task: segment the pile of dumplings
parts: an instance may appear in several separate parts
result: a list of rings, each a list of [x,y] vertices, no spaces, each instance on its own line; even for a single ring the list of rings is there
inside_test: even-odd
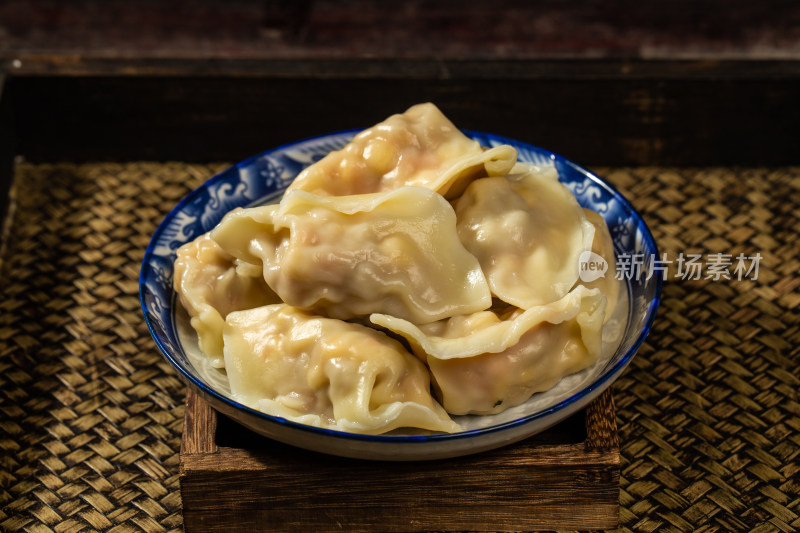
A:
[[[347,146],[324,157],[300,173],[277,204],[233,210],[212,231],[179,248],[174,267],[174,286],[198,336],[200,349],[213,367],[225,368],[234,400],[257,410],[303,424],[363,434],[379,434],[403,427],[438,432],[460,431],[450,415],[498,413],[554,386],[563,377],[591,366],[600,357],[603,327],[617,304],[620,284],[610,275],[585,284],[579,278],[579,255],[589,249],[608,260],[614,273],[612,240],[601,216],[580,207],[571,192],[558,182],[556,168],[517,162],[517,151],[509,145],[486,148],[462,134],[432,103],[419,104],[356,135]]]

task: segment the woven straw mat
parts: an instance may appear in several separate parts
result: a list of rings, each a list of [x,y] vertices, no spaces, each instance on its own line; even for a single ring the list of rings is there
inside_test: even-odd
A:
[[[0,331],[0,531],[169,531],[182,529],[178,473],[184,387],[154,345],[143,322],[138,301],[138,272],[144,251],[158,222],[187,192],[226,166],[172,163],[17,165],[1,266]],[[672,263],[653,330],[626,373],[614,385],[621,445],[620,530],[628,531],[800,531],[800,315],[800,245],[797,238],[800,209],[800,169],[676,169],[638,168],[599,170],[631,200],[653,230],[660,249],[671,261],[681,254],[761,255],[757,279],[705,279],[681,279]]]

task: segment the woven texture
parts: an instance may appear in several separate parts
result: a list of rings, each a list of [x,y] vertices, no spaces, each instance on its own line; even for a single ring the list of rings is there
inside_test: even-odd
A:
[[[797,392],[800,385],[800,290],[800,241],[797,236],[800,211],[800,169],[774,171],[713,169],[685,171],[644,168],[628,171],[607,171],[607,175],[639,209],[654,232],[662,254],[673,260],[681,253],[762,256],[757,279],[712,279],[691,280],[673,279],[665,283],[662,304],[650,336],[624,376],[615,385],[621,448],[621,524],[633,531],[797,531],[800,527],[800,412]]]
[[[178,460],[183,411],[183,387],[155,347],[142,321],[137,294],[138,269],[145,248],[158,222],[181,197],[225,165],[134,164],[18,165],[14,190],[15,202],[2,255],[0,297],[0,531],[165,531],[181,529]],[[797,229],[800,212],[800,169],[636,169],[600,169],[638,208],[654,232],[661,251],[671,260],[681,254],[761,255],[757,279],[674,279],[678,266],[672,263],[654,328],[627,372],[614,384],[622,458],[620,523],[622,531],[795,531],[800,529],[800,315],[800,246]]]
[[[18,166],[14,189],[15,206],[2,259],[2,293],[0,305],[0,530],[53,531],[107,530],[112,531],[149,531],[182,530],[178,476],[180,438],[183,420],[183,385],[156,349],[143,322],[138,299],[138,269],[149,238],[163,216],[183,195],[218,169],[183,165],[106,164],[98,165]]]

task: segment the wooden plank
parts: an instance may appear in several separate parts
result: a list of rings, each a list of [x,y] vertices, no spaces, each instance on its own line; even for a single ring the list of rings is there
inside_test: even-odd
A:
[[[220,473],[197,478],[183,491],[184,527],[188,533],[195,531],[320,531],[333,530],[356,531],[512,531],[546,529],[600,529],[616,527],[618,490],[613,488],[607,468],[597,465],[583,465],[579,470],[554,463],[549,467],[520,467],[516,465],[489,471],[483,463],[458,464],[453,465],[454,476],[442,470],[410,476],[388,476],[392,470],[376,469],[360,473],[360,478],[345,475],[310,477],[304,472],[286,477],[266,476],[254,479],[251,474],[240,472]]]
[[[20,73],[26,73],[38,63],[25,58],[52,58],[49,64],[55,73],[79,72],[98,59],[116,59],[116,68],[124,70],[124,62],[138,58],[188,59],[197,62],[208,59],[307,60],[355,58],[463,60],[640,58],[644,59],[689,58],[704,60],[727,59],[785,59],[798,52],[795,31],[800,15],[800,6],[790,0],[769,0],[754,3],[743,0],[682,0],[631,4],[628,0],[585,0],[576,4],[555,0],[499,0],[489,3],[472,0],[406,0],[401,8],[391,3],[356,0],[269,0],[261,2],[246,0],[205,0],[201,3],[182,0],[166,3],[149,0],[133,3],[120,0],[55,2],[51,0],[6,0],[0,4],[0,58],[21,59]]]
[[[136,4],[110,0],[100,9],[92,2],[57,3],[47,0],[12,0],[0,6],[0,67],[14,74],[7,91],[15,95],[17,151],[31,161],[142,159],[233,162],[284,143],[335,130],[364,127],[420,101],[435,101],[460,127],[495,132],[549,148],[587,166],[652,165],[798,165],[796,124],[800,121],[800,108],[794,104],[800,87],[800,69],[791,21],[800,20],[800,5],[783,0],[758,4],[712,0],[675,5],[649,4],[632,11],[625,1],[566,3],[502,0],[498,3],[460,2],[413,0],[400,10],[383,3],[348,1],[261,2],[209,0],[200,7],[188,2]],[[697,23],[699,12],[716,12],[700,32]]]
[[[796,124],[800,123],[800,107],[795,104],[800,91],[800,76],[749,80],[613,79],[470,80],[360,79],[184,78],[168,77],[122,78],[12,78],[9,88],[16,103],[18,152],[31,161],[143,160],[238,161],[267,149],[310,136],[351,128],[363,128],[421,101],[434,101],[460,127],[497,133],[542,146],[587,166],[630,165],[794,165],[800,162]]]
[[[182,457],[198,454],[215,454],[218,450],[215,440],[208,435],[215,435],[217,431],[217,413],[191,389],[187,389],[184,423],[180,453]]]
[[[185,531],[334,531],[383,531],[472,530],[501,531],[547,529],[594,529],[616,527],[618,515],[619,451],[616,444],[613,404],[608,390],[584,415],[575,416],[550,439],[538,436],[512,445],[471,456],[435,461],[403,462],[376,462],[332,457],[298,449],[259,437],[221,418],[215,434],[205,435],[217,452],[181,454],[181,484]],[[599,424],[602,428],[587,428],[583,433],[570,431],[569,425],[576,421],[581,424]],[[202,409],[202,400],[190,393],[186,412]],[[224,439],[231,446],[215,446]]]
[[[54,52],[16,52],[5,58],[0,55],[0,67],[20,77],[59,76],[112,76],[121,77],[168,76],[259,78],[358,79],[372,79],[505,80],[549,80],[553,79],[600,80],[682,79],[695,80],[744,80],[781,79],[800,76],[800,61],[793,59],[715,58],[711,59],[685,58],[616,58],[574,59],[545,57],[533,59],[507,58],[469,58],[447,59],[432,57],[409,58],[343,57],[327,58],[311,57],[299,59],[288,57],[255,58],[247,56],[217,57],[162,57],[77,54],[70,55]]]

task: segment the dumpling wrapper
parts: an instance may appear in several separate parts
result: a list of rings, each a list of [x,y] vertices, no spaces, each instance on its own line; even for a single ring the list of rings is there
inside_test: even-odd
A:
[[[381,192],[405,186],[420,186],[432,189],[449,199],[459,196],[470,179],[485,176],[500,176],[506,174],[516,162],[517,151],[509,145],[502,145],[486,150],[458,130],[432,102],[413,106],[404,113],[393,115],[384,121],[359,133],[343,148],[330,154],[302,171],[286,191],[301,190],[324,196],[340,196]]]
[[[174,287],[179,296],[180,302],[191,318],[190,323],[197,334],[200,349],[209,359],[212,366],[219,369],[223,366],[223,346],[222,331],[227,314],[234,311],[257,307],[280,301],[264,280],[259,267],[242,263],[225,252],[208,234],[204,234],[179,248],[174,266]]]
[[[504,320],[490,310],[421,326],[387,315],[371,315],[370,321],[404,337],[416,355],[427,362],[444,407],[450,414],[494,414],[526,401],[532,394],[550,389],[564,377],[588,367],[599,358],[602,347],[602,329],[606,298],[597,290],[579,286],[560,300],[524,311],[519,310]]]
[[[606,296],[607,300],[604,323],[609,321],[615,310],[619,299],[621,287],[621,280],[616,279],[616,264],[613,243],[608,226],[601,215],[589,209],[584,209],[584,213],[587,219],[595,228],[594,236],[591,250],[605,260],[608,265],[607,270],[602,277],[589,282],[579,281],[580,284],[588,288],[597,288]]]
[[[308,425],[357,433],[378,434],[399,428],[411,427],[440,432],[455,432],[461,430],[430,394],[429,375],[424,365],[399,343],[384,334],[361,325],[310,315],[284,303],[228,314],[224,330],[225,362],[234,400],[269,414]]]
[[[477,257],[494,295],[506,302],[524,309],[553,302],[563,297],[575,285],[579,275],[579,257],[584,250],[590,250],[594,234],[594,227],[587,219],[572,193],[558,181],[555,168],[518,164],[509,176],[478,179],[472,182],[455,204],[459,237],[466,248]]]
[[[391,314],[420,324],[488,308],[492,304],[489,287],[477,261],[461,244],[457,236],[455,215],[449,203],[433,191],[419,187],[404,187],[390,192],[342,197],[322,197],[302,191],[293,191],[277,205],[238,210],[228,214],[212,232],[212,237],[230,254],[248,263],[263,264],[263,275],[270,287],[288,304],[333,318],[348,319],[379,313]]]

